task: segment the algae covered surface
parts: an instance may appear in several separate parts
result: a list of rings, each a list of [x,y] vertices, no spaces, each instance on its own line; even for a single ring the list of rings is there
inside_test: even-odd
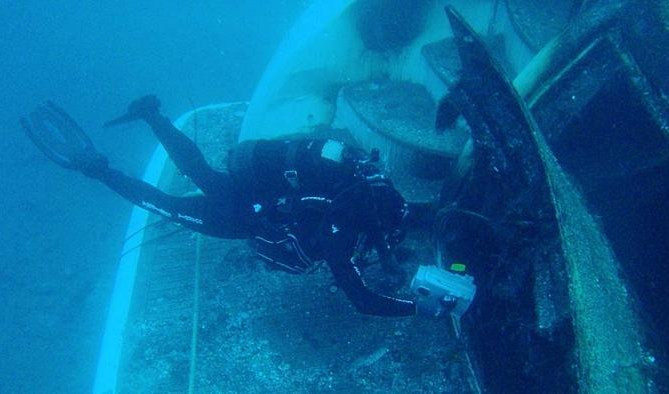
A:
[[[217,243],[215,262],[204,266],[197,345],[196,392],[469,392],[461,386],[466,372],[460,346],[452,337],[444,321],[372,318],[358,315],[340,290],[334,288],[328,272],[324,269],[310,276],[296,277],[287,274],[267,271],[261,263],[256,262],[243,242],[218,241],[211,239],[204,244]],[[131,329],[123,392],[183,391],[186,386],[190,360],[191,314],[185,311],[177,317],[167,320],[137,319]]]

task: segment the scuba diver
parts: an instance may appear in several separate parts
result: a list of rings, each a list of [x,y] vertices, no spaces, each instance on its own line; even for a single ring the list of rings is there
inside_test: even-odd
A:
[[[400,282],[404,282],[404,272],[397,263],[393,252],[404,236],[408,205],[389,179],[385,178],[374,164],[375,158],[353,147],[332,139],[256,140],[242,142],[230,149],[227,172],[220,172],[209,166],[200,150],[160,112],[160,101],[154,96],[145,96],[131,103],[126,114],[106,123],[106,127],[139,120],[146,121],[180,171],[191,179],[201,191],[201,195],[181,197],[171,196],[140,180],[132,178],[108,166],[108,160],[96,150],[88,137],[70,116],[52,103],[41,106],[20,121],[28,136],[43,153],[62,167],[78,171],[88,177],[98,180],[132,203],[199,233],[227,239],[255,239],[257,254],[272,268],[296,274],[310,272],[325,262],[329,267],[336,282],[359,312],[379,316],[411,316],[422,310],[414,301],[377,294],[367,287],[362,277],[360,264],[371,254],[376,253],[385,272]],[[425,314],[434,315],[439,311],[429,310]]]

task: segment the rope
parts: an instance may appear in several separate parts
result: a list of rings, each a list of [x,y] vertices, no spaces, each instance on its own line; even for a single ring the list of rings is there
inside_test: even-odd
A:
[[[198,329],[199,317],[199,298],[200,276],[201,254],[203,239],[202,234],[196,233],[196,239],[194,277],[193,300],[192,330],[189,375],[188,393],[193,394],[195,389],[195,379],[197,352]],[[189,101],[193,110],[193,128],[194,132],[193,139],[194,143],[197,144],[198,136],[198,127],[197,110],[189,97]]]
[[[463,346],[463,351],[465,356],[466,366],[469,372],[468,383],[470,384],[470,388],[477,394],[482,394],[483,392],[481,387],[479,383],[478,377],[474,369],[474,367],[470,357],[470,352],[467,339],[462,335],[462,332],[459,318],[451,316],[451,320],[454,331],[456,338]]]
[[[199,316],[199,298],[200,276],[201,250],[202,248],[203,238],[201,234],[196,234],[195,265],[194,285],[193,296],[193,306],[192,327],[191,346],[190,359],[189,380],[188,393],[193,394],[194,393],[197,350],[198,328]]]

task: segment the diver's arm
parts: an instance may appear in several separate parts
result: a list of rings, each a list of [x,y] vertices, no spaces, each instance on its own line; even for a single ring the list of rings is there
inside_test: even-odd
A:
[[[360,184],[361,188],[354,186],[343,192],[332,202],[331,208],[326,214],[321,229],[321,239],[326,259],[336,281],[359,312],[365,314],[391,317],[410,316],[416,314],[416,307],[413,301],[386,296],[375,293],[367,287],[352,257],[359,233],[358,228],[365,228],[365,212],[360,211],[366,207],[365,201],[369,198],[369,192],[364,188],[364,184]]]
[[[350,258],[345,258],[333,259],[329,255],[328,264],[338,285],[344,291],[348,298],[360,313],[370,315],[392,317],[412,316],[416,314],[416,307],[413,301],[387,296],[375,293],[366,286],[359,270],[354,261]]]

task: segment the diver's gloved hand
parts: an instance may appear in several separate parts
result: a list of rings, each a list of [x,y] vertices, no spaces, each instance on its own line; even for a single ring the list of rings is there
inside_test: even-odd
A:
[[[160,116],[160,108],[161,104],[158,98],[154,95],[147,95],[133,101],[129,105],[126,113],[105,123],[103,127],[111,127],[138,120],[144,120],[149,122],[159,116]]]
[[[63,110],[51,102],[38,107],[27,116],[20,119],[21,124],[26,134],[35,145],[39,149],[49,158],[62,167],[80,171],[89,177],[99,177],[107,167],[107,159],[95,149],[90,139],[73,119]]]

